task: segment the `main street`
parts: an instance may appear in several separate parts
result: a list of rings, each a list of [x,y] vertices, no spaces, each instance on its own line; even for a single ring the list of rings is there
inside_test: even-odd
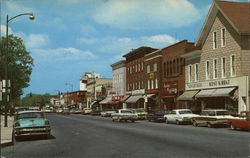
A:
[[[15,145],[1,149],[1,154],[7,158],[48,158],[52,157],[59,158],[156,158],[179,157],[195,157],[199,158],[206,157],[248,157],[250,152],[249,145],[250,136],[249,132],[239,131],[235,131],[225,128],[192,127],[191,125],[177,125],[161,123],[156,123],[144,121],[138,121],[134,123],[126,122],[112,122],[110,118],[102,118],[98,116],[70,115],[47,114],[51,124],[53,137],[49,139],[39,138],[19,141],[15,143]]]

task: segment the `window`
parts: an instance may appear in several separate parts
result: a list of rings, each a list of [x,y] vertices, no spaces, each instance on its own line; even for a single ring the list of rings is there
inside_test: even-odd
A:
[[[130,74],[132,74],[132,67],[130,67]]]
[[[164,77],[166,77],[166,63],[164,61],[163,65],[164,65],[163,69]]]
[[[154,72],[157,71],[157,63],[154,63]]]
[[[151,80],[151,88],[154,89],[154,80]]]
[[[177,59],[176,70],[177,68],[176,72],[177,71],[178,74],[180,72],[179,67],[179,59]]]
[[[150,89],[150,80],[148,80],[148,89]]]
[[[141,63],[141,70],[143,70],[143,63]]]
[[[188,81],[190,84],[191,80],[192,70],[192,65],[189,65],[188,68]]]
[[[172,75],[172,61],[170,61],[169,67],[170,73],[169,71],[169,75]]]
[[[137,65],[135,65],[135,72],[137,72]]]
[[[194,68],[195,68],[194,72],[195,70],[195,81],[198,81],[199,75],[199,67],[197,66],[200,66],[196,63]]]
[[[150,65],[147,65],[147,73],[150,73]]]
[[[175,71],[175,63],[176,63],[174,59],[173,61],[173,66],[172,64],[173,74],[177,73]]]
[[[167,68],[166,66],[167,71],[167,75],[168,77],[170,73],[169,70],[169,62],[167,62]]]
[[[218,67],[217,64],[218,66],[217,59],[214,59],[213,62],[213,79],[216,79],[218,76]]]
[[[235,55],[231,55],[230,60],[230,68],[231,76],[235,76],[236,74],[236,68],[235,59]]]
[[[142,88],[141,87],[140,84],[140,80],[138,83],[138,89]]]
[[[225,38],[225,28],[221,29],[221,47],[225,47],[225,43],[226,45],[225,41],[226,43]]]
[[[155,79],[155,88],[158,89],[158,81],[159,80]]]
[[[215,36],[217,36],[216,32],[213,32],[213,49],[217,48],[217,37]]]
[[[144,84],[142,80],[141,87],[142,88],[144,88]]]
[[[210,78],[210,62],[208,61],[206,61],[206,67],[205,65],[206,71],[206,80],[209,80]]]
[[[138,64],[138,72],[140,72],[140,64]]]
[[[223,57],[221,59],[221,77],[224,78],[225,78],[226,68],[226,64],[225,66],[226,62],[226,59],[227,58]]]

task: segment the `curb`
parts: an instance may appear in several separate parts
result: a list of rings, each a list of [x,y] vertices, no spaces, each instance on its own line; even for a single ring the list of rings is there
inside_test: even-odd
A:
[[[1,147],[5,147],[9,146],[14,145],[13,141],[11,141],[7,142],[1,143],[0,147],[3,148]]]

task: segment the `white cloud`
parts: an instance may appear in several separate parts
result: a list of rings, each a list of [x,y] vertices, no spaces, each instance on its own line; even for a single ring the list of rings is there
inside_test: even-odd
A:
[[[37,48],[42,47],[48,45],[48,44],[50,41],[48,35],[42,34],[30,34],[29,36],[24,39],[26,44],[27,48]]]
[[[33,49],[31,50],[32,54],[35,58],[36,59],[40,61],[40,60],[53,61],[51,62],[60,61],[65,61],[69,60],[72,61],[77,61],[84,60],[92,58],[92,59],[97,57],[90,51],[85,51],[78,49],[70,47],[69,48],[65,48],[47,49]]]
[[[187,26],[195,22],[200,19],[199,10],[194,7],[194,5],[187,0],[157,0],[157,3],[151,0],[138,1],[132,0],[108,0],[102,4],[100,8],[99,7],[93,17],[99,23],[108,25],[112,27],[121,28],[133,29],[146,28],[160,28],[164,27],[169,28]]]
[[[0,34],[1,32],[1,36],[6,36],[6,25],[1,25],[0,30],[1,28],[0,32],[1,30]],[[11,28],[9,27],[8,32],[9,36],[11,34],[13,34],[13,32]]]
[[[145,37],[140,38],[146,42],[153,43],[160,43],[167,44],[171,44],[176,42],[176,39],[171,36],[167,35],[157,35],[153,36]]]
[[[81,44],[85,44],[89,45],[94,44],[99,40],[95,38],[79,38],[78,40],[77,38],[77,43]]]

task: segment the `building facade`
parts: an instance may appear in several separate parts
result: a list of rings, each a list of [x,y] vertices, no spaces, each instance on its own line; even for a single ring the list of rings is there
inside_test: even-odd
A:
[[[186,79],[186,91],[180,99],[187,98],[185,99],[195,98],[196,102],[200,102],[200,109],[216,108],[229,110],[232,113],[238,113],[243,110],[249,110],[249,96],[250,82],[249,84],[250,68],[250,15],[249,13],[250,3],[218,1],[214,1],[210,9],[209,13],[201,31],[195,44],[200,50],[193,51],[183,56],[186,58],[186,64],[185,68],[186,74],[185,81]]]
[[[161,91],[161,96],[163,107],[163,108],[167,110],[171,110],[181,108],[187,108],[177,100],[177,97],[182,94],[185,90],[185,59],[180,56],[192,50],[196,49],[196,48],[193,43],[186,41],[188,40],[184,40],[179,42],[162,49],[161,51],[162,55],[162,70]]]
[[[131,95],[125,102],[127,107],[132,108],[146,108],[145,105],[144,99],[145,91],[145,81],[144,77],[145,72],[144,67],[144,56],[147,54],[157,50],[157,49],[149,47],[140,47],[122,56],[126,58],[126,94]]]

